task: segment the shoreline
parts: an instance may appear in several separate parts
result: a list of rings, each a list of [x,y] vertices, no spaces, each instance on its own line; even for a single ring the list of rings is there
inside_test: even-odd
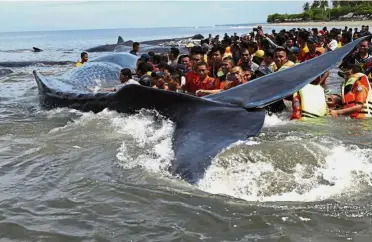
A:
[[[342,26],[342,27],[346,26],[351,27],[359,27],[359,28],[363,25],[368,25],[372,26],[372,20],[362,20],[364,21],[359,20],[355,21],[350,20],[346,21],[329,21],[309,22],[291,22],[271,23],[267,23],[262,25],[269,26],[315,26],[317,27],[322,26],[320,27],[329,26],[333,26],[337,27]]]

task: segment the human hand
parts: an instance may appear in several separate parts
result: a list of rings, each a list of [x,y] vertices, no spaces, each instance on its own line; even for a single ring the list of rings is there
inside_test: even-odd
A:
[[[198,97],[203,96],[206,94],[204,90],[200,89],[201,90],[198,90],[195,92],[196,96],[200,96]]]
[[[338,117],[339,115],[338,110],[330,110],[329,113],[332,117]]]
[[[265,34],[264,34],[262,29],[258,29],[257,31],[257,35],[260,37],[265,38]]]

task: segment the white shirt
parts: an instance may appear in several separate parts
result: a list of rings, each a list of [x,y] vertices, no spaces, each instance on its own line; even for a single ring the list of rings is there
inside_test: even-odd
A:
[[[88,91],[89,90],[94,93],[102,92],[112,91],[114,88],[116,91],[127,85],[131,84],[140,85],[139,82],[136,81],[132,79],[130,79],[124,83],[119,84],[112,88],[102,88],[99,86],[92,87],[88,87]]]
[[[329,42],[327,46],[328,48],[328,49],[332,51],[336,49],[338,45],[338,42],[334,39],[332,39],[330,43]]]

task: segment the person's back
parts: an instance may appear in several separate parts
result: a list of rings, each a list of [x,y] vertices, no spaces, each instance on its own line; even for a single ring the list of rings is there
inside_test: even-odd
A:
[[[328,115],[327,114],[327,105],[325,96],[323,88],[319,85],[308,84],[300,90],[293,95],[292,103],[292,107],[293,111],[292,114],[291,119],[316,118]]]

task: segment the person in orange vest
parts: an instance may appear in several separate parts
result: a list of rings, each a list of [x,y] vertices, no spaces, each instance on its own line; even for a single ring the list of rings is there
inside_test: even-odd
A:
[[[369,83],[368,78],[363,72],[361,66],[353,64],[350,64],[345,67],[344,75],[345,73],[345,81],[342,86],[341,93],[341,102],[342,108],[337,110],[330,110],[330,114],[334,117],[341,116],[349,116],[356,119],[361,119],[369,117],[372,117],[372,98],[371,87]]]

